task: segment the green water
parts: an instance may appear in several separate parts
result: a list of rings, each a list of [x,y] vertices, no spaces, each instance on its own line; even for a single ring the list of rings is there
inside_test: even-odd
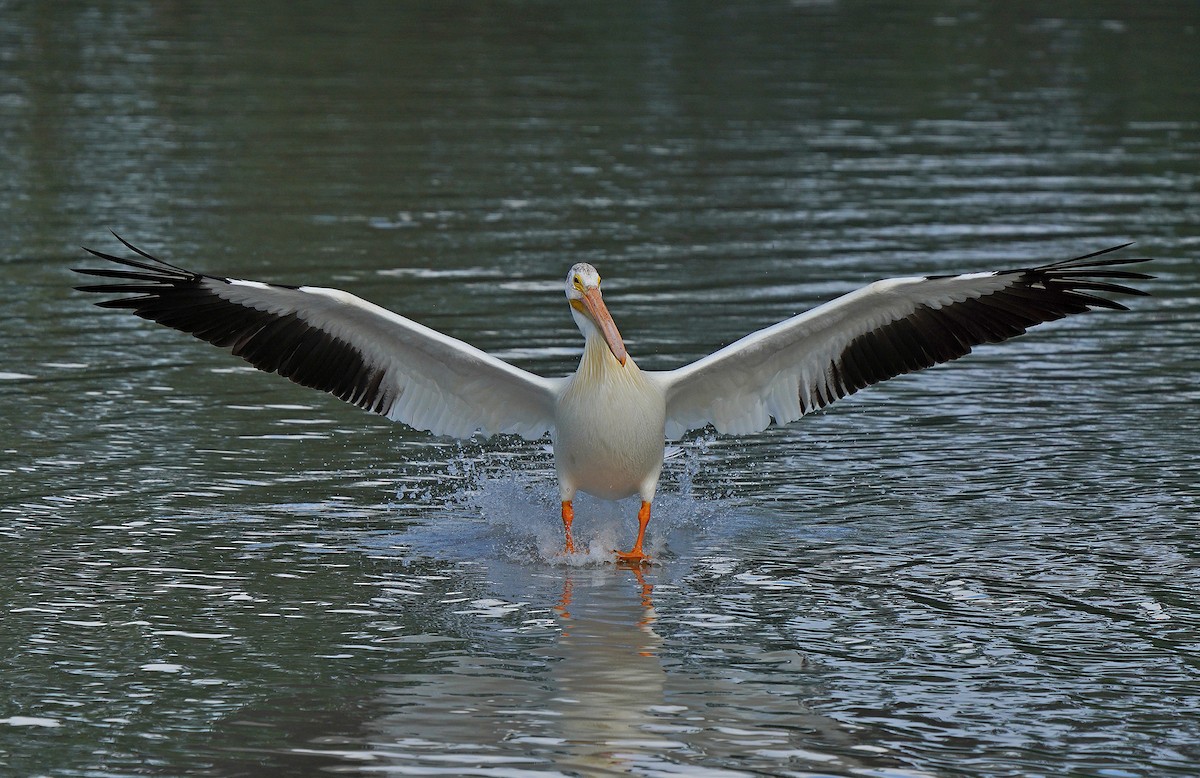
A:
[[[1191,2],[944,2],[356,3],[343,8],[287,3],[0,3],[0,401],[0,598],[0,773],[48,776],[362,774],[522,776],[527,775],[1193,775],[1200,760],[1200,486],[1200,294],[1200,8]],[[157,254],[207,272],[344,288],[545,375],[572,370],[581,344],[560,292],[564,269],[580,259],[600,267],[610,308],[642,367],[670,368],[878,277],[1024,266],[1135,240],[1158,277],[1130,311],[1077,317],[939,369],[876,386],[800,423],[744,439],[694,435],[668,467],[649,540],[661,562],[640,575],[610,566],[564,567],[551,553],[559,531],[553,469],[543,446],[505,439],[457,444],[397,426],[250,368],[190,338],[88,304],[68,268],[89,262],[78,246],[116,250],[109,228]],[[636,505],[580,502],[577,537],[596,545],[629,543]]]

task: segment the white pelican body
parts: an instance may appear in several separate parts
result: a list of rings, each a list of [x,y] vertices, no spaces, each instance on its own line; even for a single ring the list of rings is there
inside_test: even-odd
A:
[[[590,264],[576,263],[567,275],[565,293],[585,342],[578,370],[567,378],[542,378],[341,290],[276,285],[199,274],[156,259],[122,240],[141,260],[88,252],[125,267],[78,269],[83,274],[119,279],[118,283],[79,287],[83,291],[135,295],[97,303],[103,307],[124,308],[232,351],[260,369],[327,392],[366,409],[430,432],[464,437],[476,434],[512,433],[533,439],[550,433],[561,494],[566,550],[572,552],[572,501],[579,489],[607,500],[640,495],[639,531],[632,550],[617,557],[634,563],[644,562],[643,540],[663,462],[665,440],[711,424],[721,433],[744,434],[795,420],[873,383],[961,357],[978,344],[1007,340],[1034,325],[1098,307],[1124,309],[1121,304],[1095,293],[1145,294],[1112,281],[1151,277],[1113,267],[1147,260],[1096,258],[1124,246],[1037,267],[950,276],[900,278],[880,281],[750,335],[694,363],[671,371],[641,371],[630,357],[600,294],[600,276]]]
[[[577,489],[604,499],[616,500],[638,493],[646,503],[653,500],[662,466],[665,444],[665,395],[650,375],[642,373],[630,357],[622,367],[603,340],[588,338],[578,371],[569,380],[558,398],[552,435],[555,460],[562,500],[571,501]]]

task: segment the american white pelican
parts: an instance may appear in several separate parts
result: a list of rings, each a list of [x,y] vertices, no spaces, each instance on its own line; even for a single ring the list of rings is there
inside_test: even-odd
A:
[[[630,357],[600,294],[600,276],[591,264],[577,263],[567,272],[565,291],[572,315],[585,339],[580,365],[573,375],[556,379],[537,376],[397,314],[340,290],[247,281],[200,274],[157,259],[117,237],[142,259],[122,258],[89,249],[90,254],[125,267],[76,269],[80,273],[114,279],[118,282],[78,287],[81,291],[133,295],[99,302],[101,307],[121,308],[228,349],[261,370],[275,373],[418,429],[458,437],[510,433],[534,439],[551,434],[567,552],[574,552],[572,501],[579,490],[607,499],[640,495],[639,528],[633,548],[617,557],[636,564],[647,560],[642,546],[663,462],[665,441],[710,424],[720,433],[745,434],[792,421],[873,383],[964,356],[976,345],[1004,341],[1037,324],[1095,308],[1126,309],[1098,293],[1140,295],[1146,292],[1113,282],[1153,277],[1113,267],[1147,261],[1143,258],[1099,258],[1130,244],[1031,268],[941,276],[895,278],[877,282],[747,336],[691,364],[670,371],[642,371]]]

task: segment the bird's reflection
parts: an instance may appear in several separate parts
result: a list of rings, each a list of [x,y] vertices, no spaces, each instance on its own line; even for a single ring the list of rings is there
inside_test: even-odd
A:
[[[642,609],[642,616],[635,624],[653,635],[650,625],[657,619],[652,598],[654,585],[647,580],[645,565],[634,562],[617,562],[616,569],[630,572],[638,587],[640,594],[640,602]],[[574,579],[569,568],[564,576],[561,598],[553,609],[561,622],[563,636],[568,636],[572,617],[569,609],[573,598]]]
[[[852,740],[837,721],[810,711],[796,695],[779,691],[779,677],[806,680],[805,657],[781,647],[768,651],[731,642],[695,644],[696,633],[678,627],[691,611],[680,599],[679,569],[622,565],[552,566],[531,575],[528,567],[494,556],[488,560],[486,597],[464,602],[459,588],[441,590],[443,623],[452,629],[389,639],[403,651],[394,672],[377,677],[377,699],[357,738],[326,737],[305,753],[371,762],[374,769],[445,770],[447,760],[472,765],[473,775],[503,775],[514,763],[551,766],[568,775],[676,774],[710,757],[740,755],[749,742],[775,752],[811,756],[811,734],[845,752]],[[675,659],[679,651],[709,651],[740,658],[728,674],[695,673]],[[473,640],[465,645],[450,633],[463,628]],[[440,574],[435,580],[457,588],[463,584]],[[850,765],[843,752],[838,764]]]
[[[557,694],[554,702],[560,713],[560,738],[575,765],[591,774],[607,771],[623,772],[631,760],[641,761],[658,746],[670,747],[669,742],[654,731],[652,706],[661,702],[667,678],[659,654],[663,640],[652,627],[657,617],[653,602],[653,572],[640,565],[623,565],[592,571],[564,570],[561,596],[554,610],[561,627],[560,638],[546,649],[548,664]],[[577,576],[588,575],[587,596],[576,599]]]
[[[427,665],[431,672],[408,672],[387,676],[382,696],[383,714],[364,725],[370,742],[381,745],[405,743],[406,753],[387,756],[375,750],[371,758],[419,763],[436,761],[434,751],[452,747],[459,758],[478,747],[481,760],[496,758],[497,742],[527,758],[543,758],[586,775],[623,774],[631,764],[661,763],[663,753],[679,746],[655,731],[654,720],[661,710],[668,677],[659,655],[663,640],[653,628],[656,618],[653,600],[656,571],[635,566],[607,565],[581,568],[557,568],[520,594],[544,596],[542,607],[555,625],[529,644],[521,633],[504,629],[474,633],[492,642],[463,650],[449,649]],[[521,670],[510,665],[513,640],[523,644]],[[505,578],[498,565],[491,570],[493,584]],[[485,731],[500,735],[496,742],[479,740]],[[524,582],[529,583],[528,570],[521,570]]]

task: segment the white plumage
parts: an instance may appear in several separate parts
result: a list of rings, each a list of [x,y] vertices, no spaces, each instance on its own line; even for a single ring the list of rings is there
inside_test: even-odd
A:
[[[977,344],[1007,340],[1034,325],[1098,307],[1124,309],[1121,304],[1096,293],[1145,294],[1115,281],[1151,278],[1145,274],[1116,268],[1145,258],[1100,258],[1122,246],[1073,259],[1025,269],[880,281],[750,335],[691,364],[669,371],[641,371],[629,355],[600,294],[600,276],[590,264],[575,264],[564,284],[570,310],[586,341],[578,370],[567,378],[543,378],[344,291],[314,287],[294,287],[202,275],[159,260],[121,240],[140,260],[87,251],[124,267],[78,269],[82,273],[118,281],[79,288],[84,291],[133,295],[99,302],[102,307],[122,308],[228,349],[255,365],[421,430],[458,437],[510,433],[533,439],[551,434],[560,489],[567,551],[572,551],[572,502],[578,489],[611,500],[638,493],[642,501],[636,545],[618,558],[643,563],[643,539],[663,462],[665,440],[710,424],[722,433],[745,434],[795,420],[867,385],[962,356]]]

